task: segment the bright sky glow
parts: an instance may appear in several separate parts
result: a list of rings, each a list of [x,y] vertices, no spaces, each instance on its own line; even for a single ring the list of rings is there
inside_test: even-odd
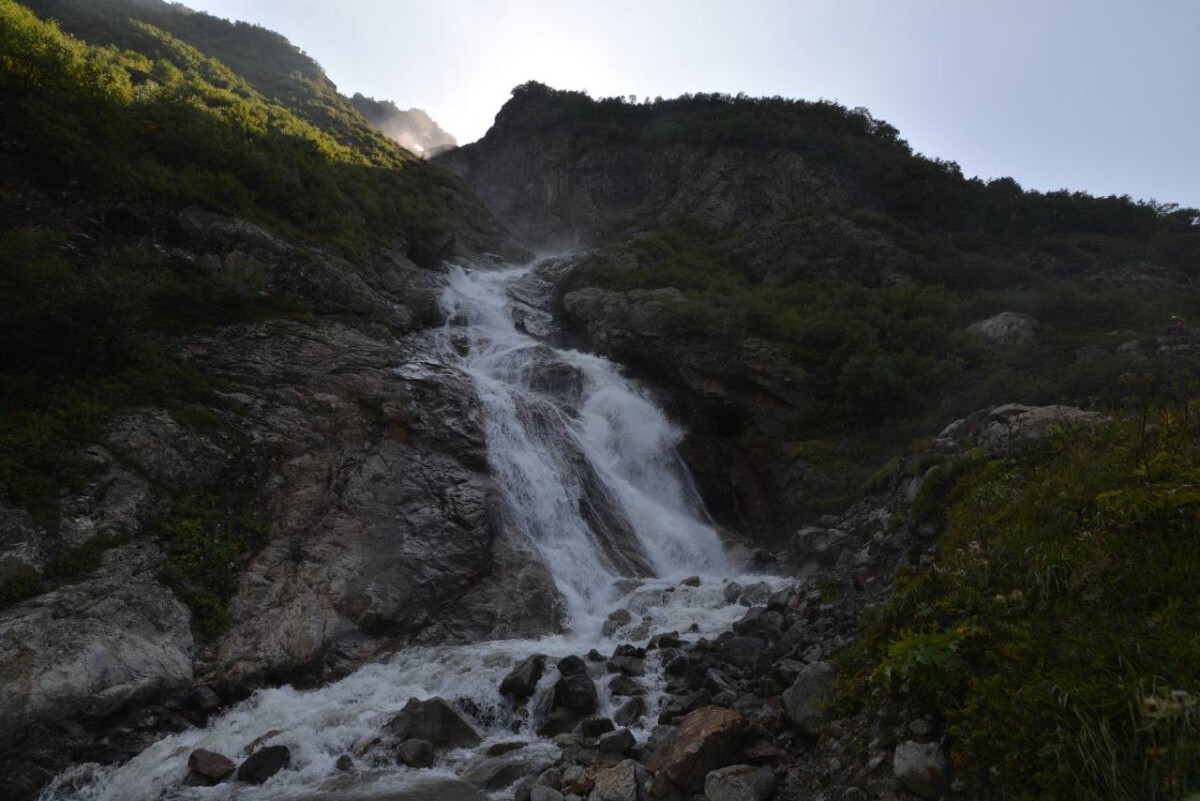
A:
[[[563,89],[585,89],[595,97],[624,95],[673,97],[686,92],[720,92],[835,100],[849,107],[862,106],[895,126],[917,151],[958,162],[968,176],[1013,176],[1026,188],[1083,190],[1099,195],[1118,194],[1200,207],[1200,0],[742,0],[738,2],[703,0],[421,0],[187,0],[187,5],[226,18],[250,21],[280,32],[322,64],[342,92],[392,100],[402,108],[421,107],[464,144],[483,135],[513,86],[532,79]]]

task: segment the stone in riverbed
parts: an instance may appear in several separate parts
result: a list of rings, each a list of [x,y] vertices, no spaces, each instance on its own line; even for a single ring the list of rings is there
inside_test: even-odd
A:
[[[541,654],[537,654],[527,658],[517,665],[502,681],[499,688],[501,693],[522,702],[532,695],[543,673],[546,656]]]
[[[235,772],[236,766],[230,759],[218,753],[204,749],[196,749],[190,755],[188,761],[189,774],[187,782],[190,786],[212,786],[222,781]]]
[[[237,771],[237,780],[253,784],[262,784],[290,764],[290,751],[286,746],[280,745],[262,747],[243,762]]]
[[[565,676],[559,679],[554,688],[554,705],[582,715],[591,715],[595,713],[598,705],[598,695],[594,682],[585,672]]]
[[[416,768],[426,768],[432,766],[434,759],[434,750],[432,745],[428,740],[414,738],[402,742],[397,748],[397,755],[400,761],[406,765]]]
[[[625,755],[636,744],[636,740],[630,729],[622,729],[617,731],[613,731],[600,736],[597,749],[603,754]]]
[[[404,707],[384,728],[401,742],[411,739],[426,739],[436,750],[478,746],[482,739],[472,726],[445,700],[436,697],[425,700],[410,698]]]

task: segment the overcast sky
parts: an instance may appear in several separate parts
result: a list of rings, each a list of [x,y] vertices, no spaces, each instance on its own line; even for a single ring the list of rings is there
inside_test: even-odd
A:
[[[895,126],[917,151],[960,163],[966,176],[1011,176],[1031,190],[1075,189],[1200,207],[1200,0],[635,0],[421,0],[184,0],[188,6],[230,19],[248,20],[278,31],[321,63],[343,94],[361,93],[424,109],[463,144],[483,135],[513,87],[532,78],[557,88],[587,90],[593,97],[624,95],[673,97],[686,92],[720,92],[835,100],[849,107],[863,106]]]

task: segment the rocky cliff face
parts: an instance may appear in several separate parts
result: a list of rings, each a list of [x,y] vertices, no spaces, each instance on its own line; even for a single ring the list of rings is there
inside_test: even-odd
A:
[[[430,327],[441,323],[436,298],[438,276],[397,254],[383,254],[367,269],[356,269],[331,253],[298,245],[244,222],[192,208],[159,223],[174,232],[159,243],[179,264],[215,271],[251,266],[265,277],[263,291],[302,303],[314,311],[308,318],[262,320],[189,335],[164,345],[211,377],[219,395],[200,423],[163,408],[132,409],[106,424],[104,437],[82,453],[89,465],[87,484],[60,498],[61,525],[48,527],[14,507],[0,510],[0,578],[45,571],[58,558],[101,543],[113,545],[56,589],[0,610],[0,748],[17,797],[72,761],[136,752],[142,739],[163,728],[203,719],[206,712],[263,681],[310,682],[337,675],[424,632],[423,641],[469,640],[489,636],[535,636],[558,626],[552,579],[508,536],[487,465],[479,408],[468,376],[424,362]],[[153,528],[184,498],[215,496],[261,516],[268,542],[244,564],[228,611],[229,625],[216,639],[202,637],[192,624],[192,612],[162,582],[166,544]],[[125,736],[111,736],[113,721],[132,714]],[[527,598],[519,610],[496,599]]]

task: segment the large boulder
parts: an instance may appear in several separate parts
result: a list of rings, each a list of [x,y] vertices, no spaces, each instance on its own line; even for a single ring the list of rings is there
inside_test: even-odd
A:
[[[265,746],[257,751],[247,758],[238,769],[237,776],[239,781],[255,784],[262,784],[277,773],[290,765],[291,757],[290,750],[284,745]]]
[[[480,759],[471,763],[462,770],[460,778],[469,783],[487,790],[495,791],[508,787],[527,775],[540,773],[552,765],[552,760],[544,757],[532,757],[508,755]]]
[[[1032,317],[1009,311],[1005,311],[986,319],[974,323],[967,327],[967,331],[979,334],[994,344],[1000,346],[1011,346],[1020,344],[1033,338],[1036,322]]]
[[[83,715],[100,717],[113,713],[126,704],[192,683],[193,642],[188,609],[155,578],[154,571],[161,562],[161,553],[152,543],[139,543],[108,551],[88,577],[0,612],[0,721],[0,750],[15,745],[25,726],[35,721],[56,721]]]
[[[499,689],[501,693],[518,701],[523,701],[532,695],[544,671],[546,656],[541,654],[535,654],[525,659],[512,669],[501,682]]]
[[[217,784],[232,775],[236,769],[235,763],[224,755],[205,749],[200,748],[192,751],[188,759],[189,774],[187,783],[194,786],[209,786]]]
[[[710,771],[740,762],[742,758],[742,750],[755,735],[757,728],[750,719],[733,710],[714,706],[708,706],[696,710],[685,716],[667,742],[651,756],[646,767],[655,772],[655,787],[660,795],[673,787],[684,792],[698,793],[703,791],[705,778]]]
[[[1031,407],[1015,404],[1010,404],[990,410],[975,437],[979,446],[992,456],[1006,456],[1027,446],[1032,443],[1049,437],[1058,429],[1082,425],[1092,425],[1106,419],[1099,413],[1062,405]]]
[[[832,696],[832,685],[837,671],[827,662],[817,662],[806,666],[799,673],[791,686],[782,694],[781,701],[789,718],[800,731],[810,735],[818,734],[822,716],[821,706]]]
[[[626,759],[611,767],[603,768],[596,772],[594,779],[595,783],[589,797],[589,801],[641,801],[645,796],[644,787],[647,783],[648,777],[644,767],[632,759]]]
[[[563,708],[580,715],[591,715],[596,712],[599,699],[595,684],[587,674],[575,674],[560,678],[554,688],[554,706]]]
[[[385,730],[401,742],[411,739],[427,740],[436,750],[473,747],[483,742],[477,731],[444,699],[435,697],[426,700],[410,699],[399,713],[385,726]]]
[[[893,758],[893,769],[899,783],[907,790],[923,798],[936,799],[946,794],[950,785],[950,764],[939,743],[935,742],[925,743],[907,741],[896,746]]]
[[[707,801],[766,801],[774,795],[776,782],[773,770],[768,767],[758,767],[744,764],[730,766],[709,772],[705,778],[704,793]]]

